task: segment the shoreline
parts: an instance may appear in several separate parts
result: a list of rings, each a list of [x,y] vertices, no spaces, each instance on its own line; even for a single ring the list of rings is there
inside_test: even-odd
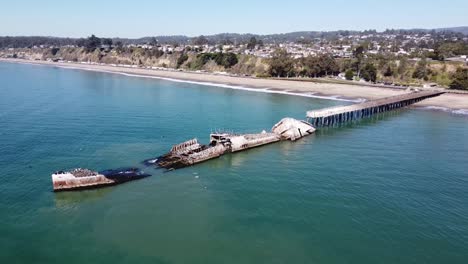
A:
[[[119,74],[133,77],[137,77],[158,79],[176,82],[182,82],[217,87],[259,92],[279,94],[342,101],[354,103],[406,93],[407,91],[397,88],[389,88],[370,86],[362,86],[355,84],[345,84],[319,83],[307,81],[267,79],[248,77],[233,76],[210,73],[202,73],[172,70],[159,70],[143,68],[134,68],[95,64],[60,62],[36,61],[20,59],[10,59],[0,58],[0,62],[29,64],[34,65],[54,66],[56,67]],[[440,110],[457,114],[468,114],[468,94],[447,93],[440,96],[425,100],[414,105],[419,108],[434,110]]]

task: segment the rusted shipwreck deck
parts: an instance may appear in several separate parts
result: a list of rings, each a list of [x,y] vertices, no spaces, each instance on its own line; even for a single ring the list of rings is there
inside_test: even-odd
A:
[[[371,116],[371,115],[388,111],[404,107],[432,97],[439,96],[445,92],[433,91],[421,91],[419,92],[415,92],[389,97],[351,105],[326,108],[317,110],[307,111],[307,120],[316,127],[331,126],[336,124]]]

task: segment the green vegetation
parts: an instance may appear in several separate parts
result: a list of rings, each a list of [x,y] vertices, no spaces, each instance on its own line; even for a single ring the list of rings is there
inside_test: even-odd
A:
[[[251,49],[250,50],[254,49],[257,44],[257,41],[255,37],[252,37],[249,41],[247,45],[247,49]]]
[[[177,60],[176,68],[180,68],[180,67],[183,63],[189,59],[188,55],[184,53],[182,53]]]
[[[466,89],[466,64],[460,55],[468,55],[468,42],[464,36],[453,33],[431,33],[428,41],[427,33],[401,32],[393,32],[389,30],[387,34],[398,34],[389,42],[387,37],[375,36],[376,32],[346,32],[324,33],[320,35],[308,34],[303,32],[298,35],[292,34],[295,44],[287,43],[289,36],[279,35],[269,38],[264,36],[223,34],[206,37],[185,38],[181,36],[165,37],[150,37],[137,40],[101,38],[94,35],[78,39],[35,37],[0,37],[0,53],[8,57],[23,58],[31,54],[35,54],[28,57],[54,60],[99,62],[100,63],[163,67],[193,70],[224,71],[240,75],[287,78],[292,77],[310,78],[333,77],[344,72],[344,79],[349,81],[362,79],[371,82],[406,85],[421,85],[425,82],[432,82],[455,89]],[[341,36],[370,33],[375,35],[365,39],[357,38],[351,41]],[[408,40],[401,34],[416,34],[414,40]],[[145,40],[137,45],[134,42]],[[179,44],[188,42],[194,45]],[[304,56],[311,53],[316,55]],[[265,48],[258,49],[259,45]]]
[[[377,71],[376,67],[372,64],[370,63],[366,63],[364,67],[362,68],[361,73],[361,77],[365,80],[369,82],[376,82],[377,78]]]
[[[55,47],[51,49],[50,52],[52,56],[55,56],[60,50],[60,48],[57,48]]]
[[[215,58],[215,62],[219,65],[221,65],[226,68],[230,68],[239,62],[236,54],[228,52],[229,53],[217,53],[217,57]]]
[[[389,65],[387,65],[387,67],[383,74],[384,77],[390,77],[394,76],[394,72],[393,68]]]
[[[353,80],[354,76],[354,71],[352,69],[348,69],[345,74],[346,81],[347,80]]]
[[[414,71],[412,77],[416,79],[422,79],[427,81],[428,79],[429,71],[427,66],[427,62],[425,58],[424,58],[419,61],[418,62]]]
[[[251,50],[255,49],[257,45],[259,46],[263,46],[263,44],[262,40],[257,40],[257,38],[253,37],[252,36],[247,44],[247,49]]]
[[[434,49],[434,52],[431,52],[427,54],[430,59],[443,61],[447,58],[453,57],[461,55],[467,55],[468,53],[468,45],[462,41],[445,41],[443,42],[437,43]]]
[[[91,35],[91,36],[87,38],[84,42],[84,46],[86,51],[88,52],[92,52],[97,49],[97,48],[101,46],[101,39],[95,36],[96,35]]]
[[[353,50],[354,58],[342,58],[338,59],[326,54],[295,59],[283,49],[279,49],[274,52],[271,59],[265,60],[269,66],[268,75],[275,77],[310,77],[314,78],[338,75],[341,72],[345,72],[345,80],[362,79],[372,83],[380,82],[390,84],[394,83],[402,85],[420,85],[424,82],[434,82],[440,85],[447,87],[452,83],[456,66],[461,66],[461,63],[453,62],[428,61],[424,57],[420,59],[409,59],[405,56],[398,56],[390,54],[364,54],[367,48],[366,45],[359,45]],[[458,83],[454,86],[460,87]]]
[[[331,75],[338,75],[340,71],[338,63],[333,57],[329,55],[311,56],[295,60],[283,49],[279,49],[274,52],[272,57],[269,61],[270,68],[269,69],[269,75],[276,77],[292,77],[296,76],[313,77],[321,77]]]
[[[270,76],[281,77],[289,77],[294,75],[294,61],[291,57],[290,54],[288,54],[286,50],[282,49],[277,49],[274,53],[272,57],[269,62],[270,68],[269,67],[269,72]]]
[[[238,59],[236,54],[228,52],[229,53],[223,53],[220,52],[216,53],[204,53],[197,55],[195,62],[190,66],[194,69],[201,69],[208,61],[213,60],[217,65],[222,66],[227,69],[232,67],[233,66],[238,63]]]
[[[468,90],[468,69],[466,68],[458,68],[452,77],[453,79],[452,83],[450,85],[450,89]]]
[[[321,77],[331,75],[338,75],[340,71],[339,66],[336,60],[332,56],[328,55],[322,55],[318,56],[311,56],[304,58],[299,61],[299,67],[302,67],[301,75],[309,77]]]
[[[102,40],[102,44],[110,47],[113,45],[113,40],[110,38],[105,38],[103,39]]]
[[[208,39],[204,36],[202,35],[198,37],[193,40],[192,43],[195,45],[205,45],[209,43]]]

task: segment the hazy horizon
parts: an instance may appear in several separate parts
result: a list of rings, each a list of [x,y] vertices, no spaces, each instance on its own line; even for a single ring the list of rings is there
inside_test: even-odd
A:
[[[352,3],[339,0],[332,0],[325,3],[316,1],[294,0],[282,5],[268,1],[260,1],[252,2],[241,0],[231,3],[222,3],[211,0],[194,2],[182,0],[175,5],[168,3],[157,3],[147,0],[140,0],[129,2],[107,0],[96,2],[85,0],[73,3],[54,0],[36,1],[27,0],[3,3],[4,10],[9,10],[0,16],[0,24],[12,26],[2,28],[0,32],[1,36],[45,36],[79,38],[93,34],[104,37],[138,38],[148,36],[163,36],[184,35],[190,37],[225,33],[254,34],[268,35],[302,31],[316,31],[361,30],[374,29],[381,32],[387,29],[429,29],[468,26],[468,18],[465,13],[468,8],[468,2],[459,0],[448,0],[442,5],[435,1],[404,1],[400,0],[375,3],[368,0],[357,0]]]

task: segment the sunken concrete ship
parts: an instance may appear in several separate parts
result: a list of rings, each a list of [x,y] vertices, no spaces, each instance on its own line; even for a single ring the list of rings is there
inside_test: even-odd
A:
[[[101,187],[110,185],[114,185],[147,177],[151,175],[139,170],[138,168],[125,168],[105,170],[100,172],[93,171],[88,169],[78,168],[70,171],[58,171],[52,174],[53,190],[56,191],[64,191],[86,189]]]
[[[207,145],[200,144],[196,138],[181,143],[173,146],[169,152],[155,159],[150,159],[143,162],[147,165],[155,165],[170,170],[176,169],[200,163],[212,159],[217,158],[227,153],[233,153],[277,142],[283,140],[289,140],[294,141],[308,135],[314,133],[315,129],[313,126],[305,121],[301,121],[291,118],[284,118],[272,128],[271,132],[262,131],[261,133],[253,134],[214,133],[210,135],[210,143]]]
[[[263,131],[257,134],[214,133],[210,135],[210,143],[206,145],[200,144],[197,139],[192,139],[173,146],[169,152],[162,156],[144,161],[145,165],[153,165],[170,170],[189,166],[222,156],[227,153],[232,153],[281,141],[287,140],[294,141],[316,132],[313,124],[318,127],[325,126],[331,126],[335,124],[348,122],[411,105],[425,99],[438,96],[444,93],[440,91],[422,91],[399,95],[347,106],[340,106],[307,112],[307,117],[312,123],[291,118],[285,118],[273,126],[270,132]],[[58,191],[84,189],[117,184],[150,176],[136,168],[127,168],[97,172],[80,168],[69,171],[59,171],[52,174],[53,190]]]

